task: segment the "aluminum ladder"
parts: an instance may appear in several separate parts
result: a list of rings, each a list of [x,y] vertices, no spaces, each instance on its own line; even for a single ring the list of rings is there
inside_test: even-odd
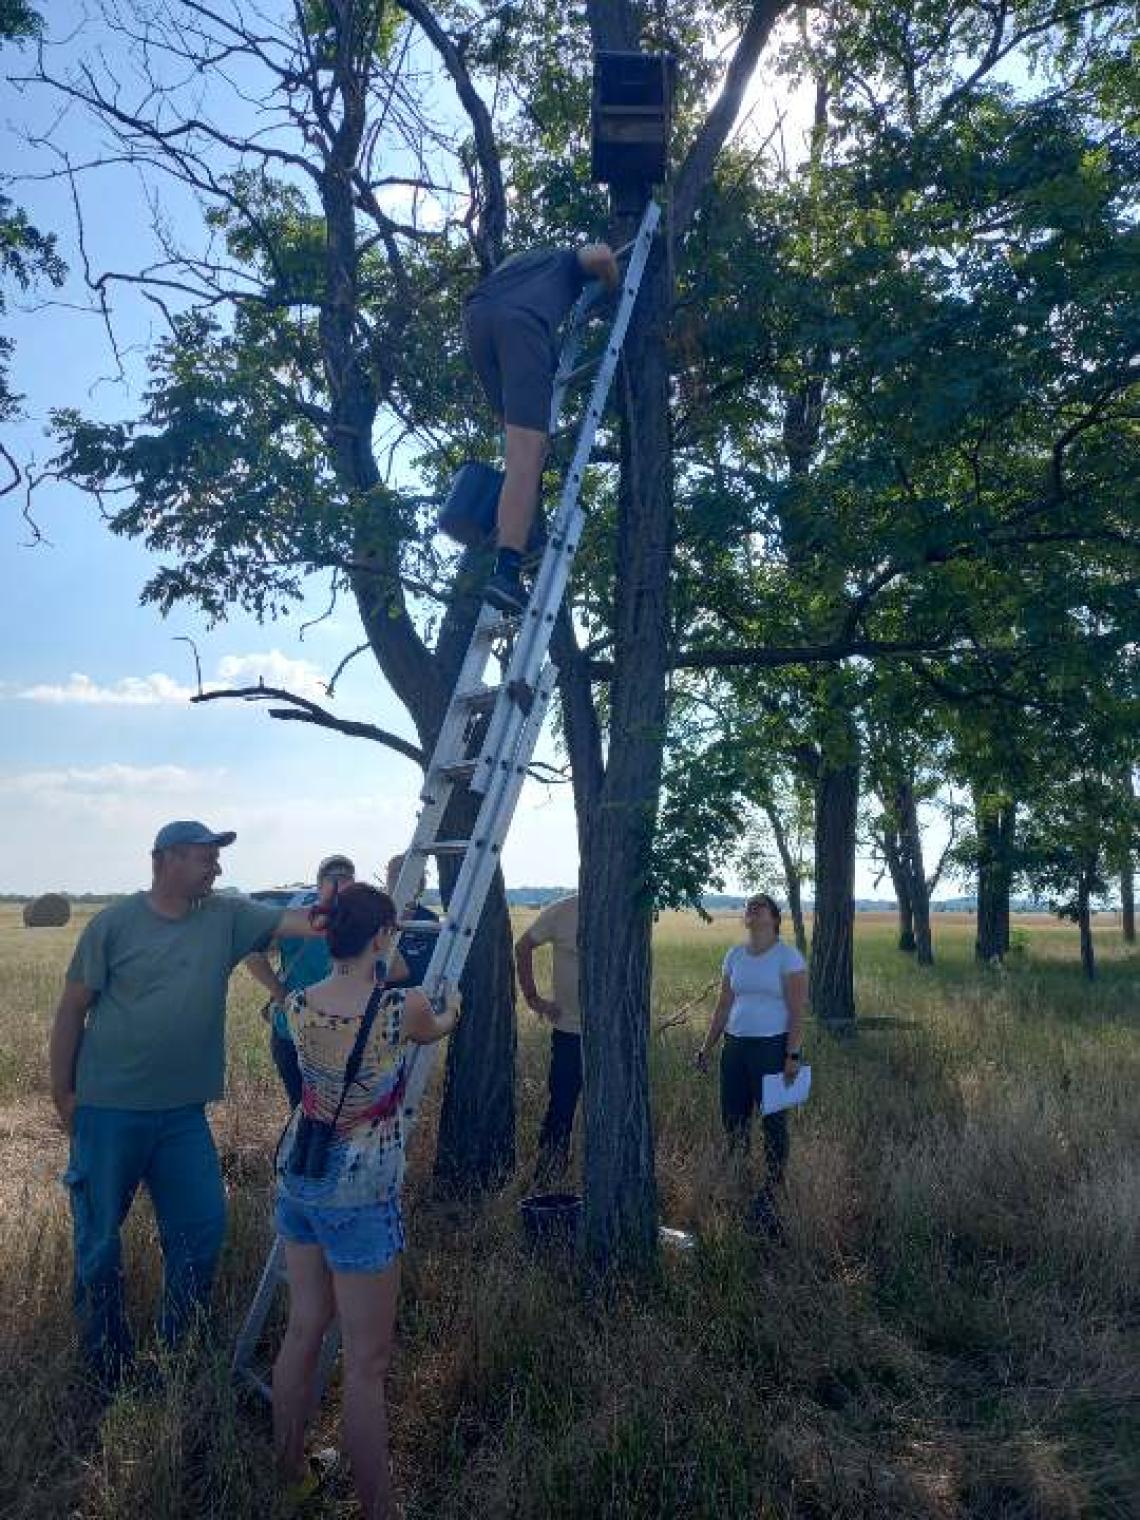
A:
[[[568,389],[591,372],[595,377],[527,606],[521,616],[508,616],[483,603],[423,781],[420,814],[393,893],[399,911],[411,903],[428,857],[462,857],[447,907],[439,922],[400,918],[399,928],[439,935],[422,987],[428,997],[436,1001],[459,982],[557,681],[557,670],[547,654],[583,527],[582,486],[660,217],[660,206],[649,200],[634,238],[617,255],[627,266],[605,347],[584,361],[580,356],[594,309],[606,296],[596,281],[586,287],[573,309],[555,373],[549,432],[555,436]],[[235,1377],[269,1398],[269,1383],[254,1370],[255,1354],[279,1284],[285,1280],[284,1249],[276,1239],[238,1337],[232,1365]],[[409,1057],[403,1109],[405,1132],[412,1123],[434,1066],[438,1044],[413,1047]],[[470,838],[448,840],[439,833],[449,805],[459,786],[483,797]],[[483,678],[496,647],[505,639],[511,652],[501,683],[488,685]],[[327,1381],[340,1345],[335,1324],[326,1336],[321,1365],[321,1387]]]

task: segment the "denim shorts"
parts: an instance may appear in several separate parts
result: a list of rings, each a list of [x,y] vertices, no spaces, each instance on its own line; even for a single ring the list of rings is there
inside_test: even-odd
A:
[[[342,1273],[376,1273],[385,1270],[404,1250],[406,1241],[399,1197],[392,1197],[372,1204],[350,1207],[330,1207],[295,1199],[279,1190],[275,1212],[275,1227],[279,1236],[289,1243],[320,1246],[330,1270]]]

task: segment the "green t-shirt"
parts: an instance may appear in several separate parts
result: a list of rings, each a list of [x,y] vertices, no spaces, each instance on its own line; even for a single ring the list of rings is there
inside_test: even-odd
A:
[[[284,909],[235,896],[207,896],[184,918],[172,921],[155,912],[142,891],[97,914],[83,930],[66,977],[93,990],[97,995],[89,1011],[77,1065],[77,1103],[99,1107],[154,1110],[201,1104],[222,1098],[224,1090],[224,1030],[228,980],[233,969],[250,952],[266,949]]]

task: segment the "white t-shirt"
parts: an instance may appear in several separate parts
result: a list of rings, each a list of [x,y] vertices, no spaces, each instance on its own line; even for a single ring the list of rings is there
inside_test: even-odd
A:
[[[723,963],[723,973],[728,978],[734,997],[727,1025],[727,1033],[739,1037],[771,1037],[787,1033],[790,1012],[784,994],[784,977],[807,969],[804,957],[795,947],[778,940],[767,951],[754,955],[746,945],[737,945],[728,950]]]

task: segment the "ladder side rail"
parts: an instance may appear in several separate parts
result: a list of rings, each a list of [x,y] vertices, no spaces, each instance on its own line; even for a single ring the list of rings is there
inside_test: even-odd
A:
[[[505,684],[522,683],[532,687],[551,640],[556,614],[564,595],[584,516],[578,500],[596,435],[628,327],[660,213],[656,202],[649,202],[627,271],[623,294],[594,384],[573,457],[562,486],[558,508],[551,525],[548,543],[509,666]],[[509,709],[501,703],[496,706],[483,743],[479,766],[468,784],[472,791],[483,792],[491,783],[493,768],[503,748],[503,730],[509,720]]]
[[[558,421],[568,386],[568,378],[574,369],[585,335],[590,312],[598,297],[601,283],[594,281],[580,295],[572,311],[569,327],[561,348],[554,378],[549,424],[549,431],[552,436],[557,432]]]
[[[509,665],[502,694],[493,713],[481,747],[479,765],[468,784],[472,792],[485,792],[493,781],[496,766],[503,751],[505,732],[516,720],[512,713],[518,706],[509,693],[509,687],[532,686],[552,637],[557,609],[564,594],[582,522],[581,508],[575,512],[582,476],[593,445],[597,422],[591,415],[583,424],[573,461],[563,485],[559,507],[548,544]]]
[[[423,857],[417,853],[418,847],[435,838],[455,789],[455,783],[440,774],[441,767],[460,758],[462,735],[471,714],[458,696],[480,684],[490,656],[490,630],[502,622],[501,614],[485,602],[481,608],[423,779],[420,810],[411,842],[406,851],[393,894],[399,917],[410,902],[423,870]]]
[[[519,796],[545,720],[558,678],[558,668],[549,661],[540,676],[535,691],[535,699],[515,753],[508,766],[501,771],[494,792],[488,794],[488,801],[494,801],[494,816],[491,826],[491,848],[471,863],[467,897],[472,906],[478,902],[480,915],[495,870],[500,863],[502,847],[510,827]],[[471,945],[471,937],[452,938],[446,946],[447,957],[443,965],[443,978],[449,984],[454,984],[463,970]]]
[[[280,1237],[276,1237],[259,1280],[255,1294],[238,1334],[230,1369],[234,1375],[244,1377],[250,1374],[257,1346],[277,1288],[284,1274],[284,1248]],[[252,1377],[255,1386],[261,1380]]]
[[[480,812],[481,822],[487,814],[488,842],[497,835],[499,843],[495,848],[485,848],[475,854],[469,850],[454,889],[448,914],[455,909],[457,929],[461,917],[470,931],[448,936],[437,945],[424,980],[424,992],[435,998],[444,988],[457,985],[465,967],[493,875],[499,863],[501,843],[507,833],[530,759],[534,751],[557,680],[557,668],[550,663],[542,673],[510,774],[488,795]],[[440,1041],[430,1046],[417,1046],[410,1052],[403,1110],[406,1125],[412,1124],[433,1069]]]
[[[572,311],[570,324],[566,339],[562,347],[556,372],[549,428],[551,435],[555,434],[570,375],[574,370],[593,308],[606,298],[605,288],[599,280],[591,280],[585,287]],[[629,269],[640,245],[640,240],[648,227],[650,239],[660,217],[660,208],[656,201],[651,200],[647,203],[638,231],[630,241],[614,252],[618,261],[629,260],[623,281],[623,290],[629,275]],[[640,284],[640,270],[636,282]]]

